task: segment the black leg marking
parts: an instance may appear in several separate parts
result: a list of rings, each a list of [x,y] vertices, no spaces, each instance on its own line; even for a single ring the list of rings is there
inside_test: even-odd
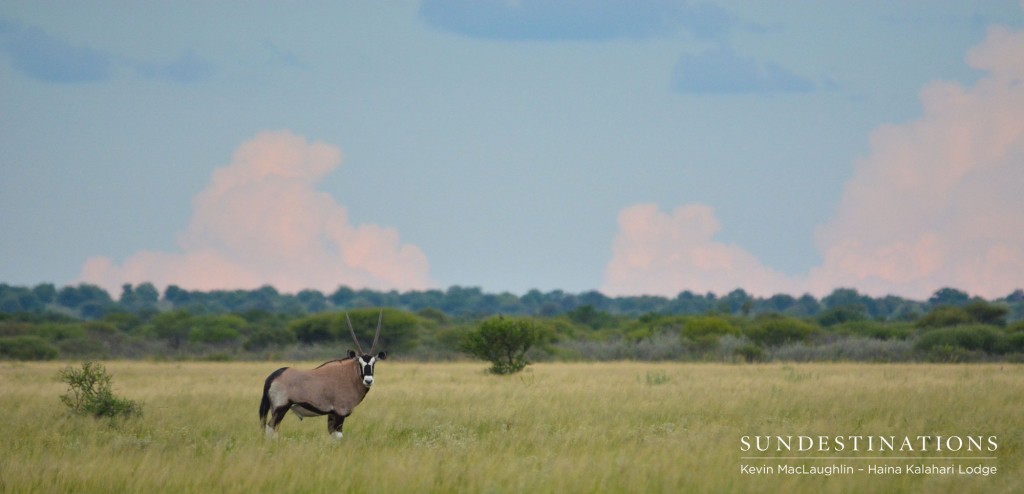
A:
[[[303,408],[308,411],[317,415],[324,415],[329,413],[329,412],[321,410],[307,403],[302,402],[298,402],[293,404],[293,406],[297,406]]]
[[[272,419],[270,423],[272,429],[276,430],[290,408],[290,405],[287,405],[274,409]]]
[[[328,414],[328,433],[338,432],[342,432],[343,424],[346,417],[332,412]]]

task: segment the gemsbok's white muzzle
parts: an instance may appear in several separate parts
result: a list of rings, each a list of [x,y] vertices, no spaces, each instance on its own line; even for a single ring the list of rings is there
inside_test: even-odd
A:
[[[373,386],[374,379],[373,375],[374,371],[374,365],[377,359],[371,356],[363,356],[358,358],[358,362],[362,376],[362,381],[365,387],[369,388]]]

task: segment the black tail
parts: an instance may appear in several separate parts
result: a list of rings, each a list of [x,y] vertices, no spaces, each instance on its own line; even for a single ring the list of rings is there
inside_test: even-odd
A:
[[[271,403],[268,395],[269,389],[273,381],[288,368],[286,366],[271,373],[266,380],[263,390],[259,413],[260,420],[262,425],[266,425],[267,420],[266,419],[270,409]]]

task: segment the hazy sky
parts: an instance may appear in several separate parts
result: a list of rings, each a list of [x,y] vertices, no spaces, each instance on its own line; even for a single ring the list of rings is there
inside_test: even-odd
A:
[[[475,285],[489,291],[600,290],[610,295],[746,290],[755,294],[826,294],[838,286],[922,298],[947,285],[988,297],[1004,296],[1024,283],[1024,1],[819,2],[503,1],[428,0],[384,2],[0,2],[0,282],[19,284],[96,282],[117,296],[125,281],[198,288],[251,288],[270,283],[289,293],[308,287],[330,292],[340,285],[401,290]]]

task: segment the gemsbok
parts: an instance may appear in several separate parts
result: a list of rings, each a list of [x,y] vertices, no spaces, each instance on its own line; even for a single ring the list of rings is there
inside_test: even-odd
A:
[[[379,340],[383,313],[383,309],[379,316],[376,333],[369,353],[363,351],[346,312],[345,316],[358,353],[349,349],[348,358],[325,362],[316,368],[308,371],[286,367],[274,371],[266,378],[259,412],[260,420],[268,438],[275,437],[280,423],[289,410],[300,418],[328,415],[328,433],[340,441],[344,421],[364,398],[374,383],[374,366],[377,361],[386,359],[388,353],[383,351],[373,355]]]

